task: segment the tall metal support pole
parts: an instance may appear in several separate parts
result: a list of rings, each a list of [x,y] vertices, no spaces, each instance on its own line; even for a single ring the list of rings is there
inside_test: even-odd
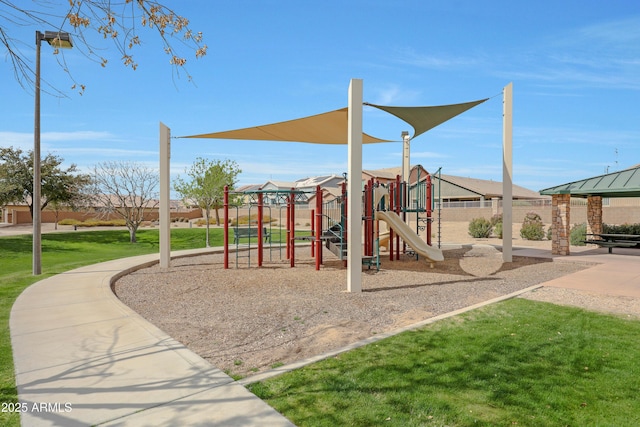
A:
[[[170,238],[170,148],[170,129],[160,121],[160,209],[159,214],[160,218],[160,240],[159,244],[160,250],[160,268],[170,268],[170,253],[171,249]]]
[[[322,191],[319,186],[316,186],[316,194],[315,215],[313,219],[315,226],[315,239],[313,244],[315,247],[315,262],[316,270],[319,270],[320,266],[322,262],[322,243],[321,239],[322,235]],[[319,196],[321,200],[318,201]]]
[[[323,202],[322,197],[323,194],[319,184],[316,188],[316,202],[315,217],[312,219],[315,223],[315,249],[315,267],[318,271],[322,262],[322,244],[321,240],[322,228],[322,206]]]
[[[347,192],[348,196],[347,209],[347,291],[352,292],[362,292],[362,286],[362,159],[363,99],[363,79],[352,79],[349,86],[348,105],[348,177]]]
[[[224,211],[223,238],[224,252],[223,259],[224,269],[229,269],[229,187],[224,185],[224,190],[223,203]]]
[[[290,233],[289,237],[290,253],[290,267],[295,267],[295,220],[296,216],[295,211],[295,202],[296,202],[295,198],[296,196],[293,188],[292,187],[290,197],[291,203],[290,212],[289,210],[290,216]]]
[[[263,193],[258,193],[257,198],[258,196],[258,216],[257,220],[258,232],[258,266],[262,268],[263,262],[263,238],[264,240],[263,231]]]
[[[503,104],[503,251],[503,262],[512,262],[512,187],[513,174],[512,155],[512,83],[509,83],[504,89],[503,95],[504,99]]]
[[[36,31],[36,48],[35,81],[35,103],[34,126],[33,174],[33,189],[32,212],[33,229],[32,244],[32,271],[33,275],[41,275],[41,169],[40,135],[41,133],[40,124],[40,94],[41,90],[40,85],[41,81],[40,72],[41,41],[43,37],[42,32]]]
[[[432,231],[432,216],[433,196],[431,176],[430,174],[427,174],[425,181],[426,185],[426,196],[425,205],[427,217],[426,230],[426,243],[430,246],[432,246],[432,239],[431,235]]]

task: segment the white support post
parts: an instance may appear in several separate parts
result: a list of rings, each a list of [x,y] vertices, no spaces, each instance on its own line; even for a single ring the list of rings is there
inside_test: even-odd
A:
[[[159,212],[160,226],[159,230],[160,238],[159,244],[160,254],[160,268],[170,268],[170,172],[170,129],[160,121],[160,208]]]
[[[362,104],[363,98],[363,79],[352,79],[349,86],[348,107],[348,146],[347,221],[347,292],[361,292],[362,288],[362,157],[362,140],[363,118]]]
[[[512,212],[513,167],[512,160],[512,83],[510,83],[504,88],[503,97],[503,219],[503,247],[502,251],[503,257],[503,262],[512,262],[512,225],[513,221]]]
[[[410,137],[408,131],[403,131],[401,135],[403,140],[403,152],[402,175],[402,181],[408,183],[409,183],[411,166],[410,165]]]

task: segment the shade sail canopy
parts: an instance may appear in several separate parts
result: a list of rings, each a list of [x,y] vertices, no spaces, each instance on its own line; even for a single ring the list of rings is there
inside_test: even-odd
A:
[[[414,129],[414,134],[412,138],[416,137],[460,114],[488,100],[489,98],[463,103],[438,106],[399,107],[391,106],[383,106],[367,103],[365,104],[385,111],[401,119],[411,125]]]
[[[568,194],[575,197],[602,196],[607,197],[640,197],[640,165],[629,169],[585,179],[545,189],[539,192],[543,195]]]
[[[227,131],[187,136],[183,138],[206,138],[225,139],[258,140],[313,143],[322,144],[348,144],[348,108],[343,108],[334,111],[297,119],[259,126]],[[379,143],[392,141],[378,138],[363,133],[363,143]]]

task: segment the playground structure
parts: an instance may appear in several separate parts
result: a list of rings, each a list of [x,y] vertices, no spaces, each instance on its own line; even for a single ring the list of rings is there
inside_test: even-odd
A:
[[[229,200],[231,192],[225,186],[224,201],[224,268],[228,270],[232,244],[235,245],[236,269],[241,258],[247,258],[247,265],[251,267],[251,249],[257,249],[257,267],[263,266],[265,249],[271,261],[273,251],[278,251],[281,259],[284,250],[291,267],[295,266],[296,241],[303,240],[310,241],[311,257],[315,259],[316,271],[323,263],[323,245],[338,257],[347,267],[348,247],[347,215],[348,199],[347,184],[343,182],[341,195],[332,201],[324,202],[322,189],[318,185],[313,193],[296,190],[254,190],[241,193],[247,201],[245,208],[248,213],[249,222],[246,226],[238,224],[238,206],[232,206]],[[431,177],[428,173],[422,180],[418,175],[415,184],[411,186],[401,180],[399,175],[390,183],[384,184],[370,180],[365,184],[362,193],[362,264],[370,268],[380,269],[380,246],[384,245],[388,251],[390,261],[399,260],[401,254],[425,259],[433,268],[433,263],[444,260],[440,245],[440,235],[438,231],[438,248],[432,245],[433,202]],[[303,195],[315,195],[315,208],[310,210],[310,235],[296,236],[296,206],[304,199]],[[271,214],[274,208],[278,211],[278,227],[273,227]],[[236,209],[236,222],[232,225],[230,221],[230,209]],[[264,203],[265,195],[277,202],[275,207]],[[284,245],[279,238],[277,243],[271,243],[275,234],[284,236]],[[380,221],[384,222],[388,229],[381,232]],[[232,230],[235,240],[231,244],[229,237]],[[270,219],[265,222],[265,211]],[[426,238],[419,237],[423,231]]]
[[[362,175],[362,144],[391,141],[373,137],[363,132],[363,79],[351,79],[347,93],[348,102],[345,108],[292,120],[234,130],[186,136],[179,138],[204,138],[281,141],[347,145],[348,175],[354,177]],[[409,141],[456,116],[488,100],[485,98],[477,101],[437,106],[400,107],[366,104],[396,116],[413,127],[414,136],[403,135],[403,165],[409,163]],[[165,124],[160,122],[159,130],[160,150],[160,259],[159,266],[164,269],[170,267],[170,177],[171,131]],[[512,177],[513,173],[512,150],[512,132],[513,86],[510,82],[503,90],[503,151],[502,155],[503,177],[503,223],[512,224]],[[348,210],[350,226],[347,271],[347,292],[358,292],[362,290],[361,252],[362,229],[353,226],[361,221],[362,205],[351,198]],[[512,227],[504,227],[503,232],[503,262],[512,262]],[[361,183],[351,179],[349,183],[349,193],[361,192]]]

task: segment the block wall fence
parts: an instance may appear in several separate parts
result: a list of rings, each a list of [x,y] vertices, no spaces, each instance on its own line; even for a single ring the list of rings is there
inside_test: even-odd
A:
[[[501,209],[495,205],[489,207],[443,208],[440,212],[442,222],[468,222],[475,218],[481,217],[489,219]],[[602,206],[602,221],[607,224],[640,223],[640,207],[630,206]],[[527,213],[533,211],[540,215],[545,226],[551,225],[552,207],[548,206],[534,207],[513,205],[513,224],[521,223]],[[31,217],[28,210],[17,210],[13,209],[2,213],[4,222],[15,224],[26,224],[31,223]],[[571,205],[570,218],[571,225],[584,223],[588,223],[588,205]],[[296,207],[296,224],[303,227],[311,224],[311,210],[305,207]],[[70,218],[83,221],[93,216],[80,212],[58,212],[58,220]],[[171,213],[171,217],[181,217],[193,220],[203,217],[202,213],[198,209],[189,211]],[[274,219],[285,221],[286,209],[273,207],[265,210],[265,215],[271,215]],[[56,216],[55,212],[46,210],[42,212],[42,223],[55,223]],[[153,221],[159,220],[157,211],[151,211],[146,214],[146,220]],[[238,209],[238,215],[245,215],[249,214],[249,209]],[[434,221],[438,219],[438,212],[434,211],[433,215]],[[231,211],[231,217],[235,217],[235,211]],[[252,215],[258,210],[251,210]],[[219,214],[222,218],[222,209]],[[212,213],[212,219],[216,215]],[[112,219],[118,218],[114,215]]]

